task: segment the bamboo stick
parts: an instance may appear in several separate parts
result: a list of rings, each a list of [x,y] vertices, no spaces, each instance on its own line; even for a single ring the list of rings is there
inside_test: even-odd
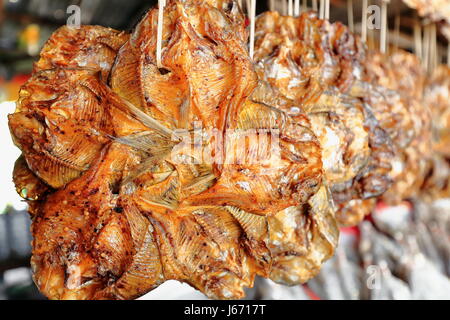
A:
[[[297,17],[300,15],[300,0],[295,0],[294,5],[294,16]]]
[[[361,37],[363,42],[367,42],[367,0],[363,0],[362,3],[362,22]]]
[[[449,66],[450,68],[450,41],[447,45],[447,66]]]
[[[387,22],[387,5],[388,1],[384,0],[382,1],[381,12],[381,17],[382,19],[381,24],[380,43],[380,49],[381,53],[386,53],[386,41],[387,27],[388,29]]]
[[[421,61],[423,58],[422,39],[422,30],[418,17],[416,17],[414,24],[414,48],[415,53],[419,58]]]
[[[354,32],[354,25],[353,8],[353,0],[347,0],[347,7],[348,25],[349,27],[351,32]]]
[[[158,0],[158,15],[157,34],[157,38],[156,57],[157,67],[162,69],[162,63],[161,59],[162,53],[162,38],[163,28],[164,6],[166,5],[166,1],[164,0]]]
[[[320,19],[324,19],[325,7],[325,0],[320,0],[319,16]]]
[[[250,5],[250,58],[253,59],[254,51],[255,31],[255,24],[256,4],[256,0],[250,0],[251,4]]]
[[[269,9],[270,11],[274,11],[275,9],[275,0],[269,0]]]

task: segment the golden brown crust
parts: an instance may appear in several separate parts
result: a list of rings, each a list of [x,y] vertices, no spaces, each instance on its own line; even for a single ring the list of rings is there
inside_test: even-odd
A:
[[[16,113],[9,115],[9,125],[15,144],[24,151],[24,156],[31,170],[46,183],[54,188],[58,188],[77,177],[88,168],[105,144],[110,140],[106,136],[112,133],[106,101],[97,95],[84,85],[84,82],[91,80],[98,83],[97,77],[89,70],[73,69],[54,69],[37,72],[30,79],[20,90]]]
[[[429,106],[431,112],[432,122],[432,146],[434,153],[432,157],[427,164],[425,180],[421,188],[421,197],[428,201],[443,198],[448,198],[450,195],[450,166],[449,162],[450,156],[450,107],[449,103],[450,87],[450,68],[441,64],[434,71],[427,81],[424,96],[424,103]]]
[[[423,94],[425,79],[425,74],[417,58],[408,52],[399,50],[388,56],[375,52],[369,53],[366,65],[366,75],[375,87],[377,92],[381,93],[377,102],[373,103],[374,113],[390,135],[396,147],[396,158],[390,175],[394,182],[391,188],[383,195],[383,200],[390,204],[397,204],[404,200],[417,196],[424,181],[429,159],[431,155],[431,116],[429,104],[423,100]],[[397,68],[398,64],[405,68]],[[375,94],[369,97],[377,97]]]
[[[322,263],[331,256],[337,243],[338,233],[331,196],[323,180],[322,157],[319,143],[304,112],[298,112],[295,122],[282,108],[292,102],[283,99],[267,99],[256,88],[261,88],[246,49],[245,21],[235,1],[169,1],[164,12],[162,70],[156,67],[156,9],[150,10],[124,45],[120,49],[108,83],[97,77],[95,63],[100,63],[102,57],[89,56],[94,68],[63,67],[59,49],[53,52],[51,40],[47,45],[44,59],[38,66],[45,68],[57,62],[58,68],[36,72],[23,89],[16,113],[10,116],[11,132],[33,173],[56,190],[32,203],[33,219],[33,252],[32,263],[35,281],[42,292],[51,299],[130,299],[138,297],[170,279],[186,282],[212,298],[225,299],[244,297],[244,286],[252,286],[256,275],[269,277],[279,282],[293,284],[306,281],[317,273]],[[221,153],[224,161],[206,162],[194,147]],[[201,121],[204,129],[217,129],[219,136],[205,134],[197,141],[194,121]],[[72,43],[75,49],[97,41],[96,37],[84,40],[76,33]],[[235,161],[236,154],[244,162]],[[217,141],[220,136],[230,138]]]
[[[334,201],[340,205],[353,199],[365,199],[379,196],[386,191],[393,181],[389,176],[394,152],[391,140],[374,115],[371,105],[364,100],[364,96],[369,93],[357,94],[366,84],[362,82],[365,51],[361,41],[343,25],[339,23],[332,24],[325,20],[319,19],[312,12],[304,13],[298,18],[283,16],[276,12],[267,12],[258,17],[256,27],[256,49],[255,53],[258,76],[275,88],[285,97],[293,100],[296,107],[282,106],[285,111],[295,118],[295,112],[301,108],[310,120],[313,132],[317,135],[322,149],[322,158],[325,176],[333,194]],[[352,222],[357,223],[361,217],[357,216]]]
[[[118,51],[124,43],[128,40],[129,34],[100,26],[81,26],[77,28],[68,26],[63,26],[53,33],[40,52],[40,58],[34,65],[33,72],[37,72],[55,68],[88,68],[101,73],[102,80],[106,82]]]

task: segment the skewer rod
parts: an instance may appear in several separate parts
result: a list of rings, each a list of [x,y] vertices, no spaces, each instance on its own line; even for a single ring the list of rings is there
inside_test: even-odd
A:
[[[387,24],[387,1],[383,0],[382,3],[381,11],[382,19],[381,31],[380,40],[380,50],[382,53],[386,53],[386,44]]]
[[[450,41],[447,46],[447,66],[449,66],[450,68]]]
[[[365,42],[367,41],[367,0],[363,0],[362,5],[362,28],[361,33],[362,41]]]
[[[319,17],[320,19],[324,19],[325,5],[325,0],[320,0],[320,6]]]
[[[348,25],[349,27],[351,32],[354,32],[354,25],[353,8],[353,0],[347,0],[347,7]]]
[[[415,53],[422,61],[423,57],[422,40],[422,32],[420,24],[417,18],[416,19],[414,25],[414,39],[415,49]]]
[[[395,18],[395,35],[394,44],[395,48],[398,48],[398,44],[400,35],[400,19],[401,19],[399,14],[397,14]]]
[[[250,58],[253,59],[254,52],[255,32],[255,18],[256,4],[256,0],[250,0],[251,4],[250,5]]]
[[[425,26],[424,27],[424,36],[422,48],[423,50],[423,58],[424,56],[423,62],[424,66],[427,72],[429,69],[429,58],[430,38],[430,27],[431,26],[427,25]]]
[[[433,71],[437,65],[437,53],[438,55],[437,48],[437,30],[436,25],[434,22],[431,26],[431,45],[430,49],[431,51],[430,58],[431,56],[430,63],[430,71]]]
[[[164,7],[166,3],[166,0],[158,0],[158,16],[157,35],[157,39],[156,58],[157,66],[158,68],[162,68],[162,63],[161,59],[162,53],[162,41],[163,23],[163,19]]]
[[[294,16],[297,17],[300,15],[300,0],[295,0],[294,5]]]

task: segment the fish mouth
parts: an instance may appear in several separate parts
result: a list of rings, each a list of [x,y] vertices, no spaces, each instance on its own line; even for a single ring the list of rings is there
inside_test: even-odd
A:
[[[48,253],[38,257],[34,254],[31,259],[31,266],[33,274],[33,280],[41,292],[51,300],[93,300],[95,295],[104,285],[102,280],[94,275],[92,266],[81,263],[73,264],[67,264],[54,254]]]

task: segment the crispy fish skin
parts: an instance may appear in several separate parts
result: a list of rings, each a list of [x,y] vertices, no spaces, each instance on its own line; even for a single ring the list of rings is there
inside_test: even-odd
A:
[[[295,285],[299,283],[304,283],[316,275],[320,270],[321,266],[325,261],[333,256],[335,248],[338,242],[339,234],[338,224],[335,218],[335,209],[330,192],[327,187],[323,185],[316,194],[313,195],[305,205],[301,206],[288,208],[268,218],[269,232],[269,237],[268,246],[271,252],[273,259],[273,265],[269,278],[276,282],[287,285]]]
[[[444,65],[439,65],[427,80],[424,93],[424,103],[430,107],[432,122],[432,147],[434,152],[432,158],[428,161],[425,178],[421,187],[420,194],[421,198],[430,201],[448,197],[450,193],[450,167],[449,163],[450,155],[450,111],[449,104],[450,84],[449,80],[450,68]]]
[[[156,37],[157,11],[150,10],[138,26],[130,40],[120,51],[112,71],[111,88],[121,96],[142,109],[149,115],[169,128],[191,128],[195,121],[201,121],[205,127],[213,127],[222,130],[235,122],[239,107],[256,86],[256,79],[251,62],[243,42],[246,36],[243,19],[235,2],[219,1],[189,1],[183,4],[170,1],[164,13],[163,41],[167,43],[162,58],[163,72],[156,67]]]
[[[383,200],[389,204],[398,204],[402,201],[419,195],[421,186],[424,182],[432,149],[431,113],[429,105],[424,99],[425,74],[417,58],[410,53],[398,50],[388,56],[377,52],[371,52],[366,61],[366,77],[385,97],[373,104],[375,115],[391,136],[395,146],[396,158],[390,175],[394,182],[390,188],[383,196]],[[395,68],[399,65],[405,68]]]
[[[426,177],[421,188],[420,193],[420,197],[424,200],[430,202],[437,199],[448,198],[450,191],[450,166],[448,157],[443,156],[440,154],[435,154],[428,164],[426,171]]]
[[[416,9],[420,16],[429,18],[433,21],[442,23],[442,31],[447,38],[448,39],[450,35],[448,26],[450,23],[450,6],[447,1],[443,0],[427,1],[429,0],[405,0],[404,2],[410,7]]]
[[[429,106],[433,122],[433,148],[438,152],[446,157],[450,157],[450,108],[448,107],[448,103],[450,91],[450,81],[448,80],[450,76],[450,67],[443,65],[439,65],[434,71],[428,80],[426,84],[424,95],[425,104]]]
[[[365,49],[361,41],[344,26],[338,23],[332,24],[310,12],[304,13],[297,18],[281,15],[276,12],[266,12],[258,17],[256,25],[256,45],[255,56],[259,78],[279,90],[281,94],[295,102],[296,108],[282,106],[295,119],[295,112],[301,108],[310,119],[313,130],[321,143],[324,173],[339,211],[349,200],[374,198],[384,193],[392,183],[390,173],[394,155],[394,148],[391,139],[374,115],[371,104],[363,99],[366,94],[358,95],[358,91],[367,84],[362,82],[364,70]],[[343,224],[357,223],[361,216],[345,221],[343,217],[349,217],[348,212],[341,215],[337,214]]]
[[[58,188],[78,177],[86,170],[108,140],[107,136],[112,133],[108,110],[104,97],[91,90],[102,82],[106,82],[117,52],[129,37],[126,33],[98,26],[82,26],[78,28],[63,26],[54,32],[41,51],[40,58],[34,65],[32,78],[21,88],[15,114],[9,115],[9,125],[15,144],[23,151],[25,160],[32,171],[47,184],[54,188]]]
[[[56,68],[86,68],[95,70],[100,72],[102,80],[106,82],[118,51],[124,43],[128,40],[129,34],[100,26],[85,26],[83,25],[78,28],[67,26],[62,26],[52,34],[45,44],[40,53],[40,59],[34,64],[33,71],[35,73],[44,70]]]
[[[337,220],[341,226],[352,226],[356,225],[362,221],[364,217],[372,213],[375,208],[377,202],[377,198],[371,198],[369,199],[353,199],[349,201],[343,202],[338,205],[338,209],[336,215]]]
[[[355,177],[365,164],[369,156],[368,141],[368,134],[363,128],[364,121],[362,108],[340,98],[339,91],[328,87],[327,82],[332,82],[336,74],[332,75],[326,70],[333,61],[330,54],[327,50],[330,46],[323,46],[316,52],[309,52],[303,48],[315,49],[312,45],[320,40],[320,30],[321,26],[317,26],[317,18],[304,14],[298,18],[280,16],[277,12],[268,12],[259,17],[257,26],[261,25],[262,30],[258,30],[264,37],[257,42],[257,61],[260,68],[260,77],[278,89],[282,94],[291,99],[305,111],[310,119],[315,133],[319,138],[322,148],[322,155],[327,178],[332,185],[345,182]],[[272,45],[273,51],[269,52],[266,48],[271,46],[267,42],[272,42],[272,37],[266,35],[276,32],[281,33],[276,45]],[[304,56],[312,53],[316,57],[315,68],[308,64],[304,65]],[[316,35],[313,43],[307,42],[310,38],[301,31],[305,29],[309,31],[310,27]],[[309,88],[311,82],[322,83],[316,94],[310,94],[315,89]],[[304,83],[309,83],[305,89],[310,96],[305,97],[300,86]],[[330,70],[337,69],[330,66]]]
[[[50,189],[47,185],[40,180],[29,168],[24,157],[20,156],[16,161],[14,166],[13,175],[13,181],[14,181],[17,193],[24,199],[29,201],[33,201],[40,200]]]
[[[79,178],[75,179],[65,187],[48,196],[46,200],[42,202],[32,224],[33,242],[33,249],[31,262],[34,273],[34,279],[39,289],[48,297],[52,299],[90,299],[97,288],[101,287],[104,283],[121,275],[132,259],[133,249],[129,225],[124,216],[115,210],[117,201],[117,197],[112,193],[111,186],[120,179],[116,172],[121,172],[131,157],[125,147],[119,144],[106,146],[89,170]]]
[[[333,254],[339,232],[335,219],[332,199],[323,177],[322,158],[319,141],[311,129],[311,123],[303,111],[297,112],[295,121],[284,109],[291,101],[262,95],[255,71],[247,52],[245,21],[236,1],[169,1],[164,11],[162,71],[156,67],[156,9],[149,10],[127,42],[119,50],[111,72],[100,65],[104,53],[94,50],[89,60],[92,65],[86,68],[79,64],[64,66],[64,48],[52,48],[52,42],[64,34],[71,34],[73,48],[82,48],[98,41],[97,30],[84,29],[74,34],[62,28],[47,45],[37,71],[22,90],[16,113],[10,116],[10,127],[15,143],[21,148],[29,170],[20,162],[15,180],[18,186],[37,185],[31,173],[52,188],[36,190],[30,204],[33,217],[33,277],[40,290],[50,299],[135,299],[170,279],[184,281],[214,299],[235,299],[244,297],[244,287],[252,286],[256,274],[290,285],[304,282],[315,275],[323,262]],[[176,156],[191,160],[202,160],[190,151],[198,142],[181,140],[180,128],[190,138],[193,133],[193,121],[202,121],[206,129],[217,128],[222,136],[232,135],[229,140],[216,141],[212,136],[200,143],[207,147],[217,145],[227,163],[178,162]],[[257,160],[271,150],[270,140],[279,141],[278,151],[261,163],[233,163],[235,154],[245,155],[246,160]],[[253,138],[262,135],[258,130],[267,131],[266,138],[253,145]],[[74,61],[85,53],[82,49],[71,56]],[[103,42],[113,41],[117,34],[113,31]],[[108,82],[97,71],[111,73]],[[95,33],[87,41],[80,33]]]
[[[392,62],[399,59],[392,60],[390,56],[384,55],[377,51],[370,51],[367,55],[365,62],[365,69],[364,78],[367,82],[366,87],[366,94],[368,102],[372,105],[375,115],[380,122],[383,128],[386,128],[396,146],[401,149],[406,148],[412,141],[417,134],[418,129],[417,125],[414,121],[412,113],[408,108],[411,92],[421,92],[422,85],[420,78],[416,74],[412,78],[417,80],[417,89],[402,78],[409,78],[398,74],[392,71],[395,65],[399,65],[400,61]],[[412,70],[409,68],[405,68],[407,71]],[[368,94],[369,92],[374,94]],[[405,93],[405,95],[400,94]]]
[[[305,203],[318,189],[322,180],[322,164],[320,154],[320,147],[311,130],[295,123],[288,115],[262,104],[247,100],[242,108],[238,118],[237,133],[229,134],[225,142],[225,161],[217,183],[210,189],[198,196],[191,197],[188,202],[192,204],[201,204],[205,203],[236,206],[246,211],[263,215],[269,215],[285,209],[298,203]],[[271,141],[279,138],[280,148],[272,148]],[[256,130],[267,130],[267,133],[263,132]]]
[[[9,127],[15,143],[22,151],[30,169],[47,184],[54,188],[59,188],[80,175],[87,169],[103,147],[109,140],[107,135],[112,134],[107,104],[103,97],[98,96],[82,83],[91,79],[100,85],[95,74],[91,70],[71,69],[53,69],[39,72],[33,75],[27,83],[21,88],[15,113],[9,115]]]

